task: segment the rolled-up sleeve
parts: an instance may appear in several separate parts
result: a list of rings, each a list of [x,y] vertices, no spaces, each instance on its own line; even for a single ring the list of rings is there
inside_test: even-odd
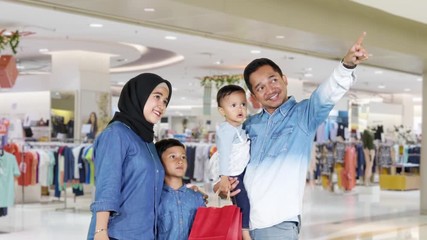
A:
[[[95,200],[91,206],[91,212],[110,211],[114,215],[119,214],[121,193],[122,177],[122,169],[126,154],[127,149],[123,143],[124,142],[123,135],[114,132],[116,131],[110,128],[105,130],[105,132],[98,138],[94,144],[95,183],[96,187]]]

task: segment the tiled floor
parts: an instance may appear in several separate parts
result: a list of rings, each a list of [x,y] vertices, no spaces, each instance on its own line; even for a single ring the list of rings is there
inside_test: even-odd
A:
[[[348,240],[352,239],[363,240],[392,240],[427,239],[427,215],[419,215],[419,191],[381,191],[376,187],[359,187],[348,193],[334,193],[323,190],[319,187],[306,187],[303,220],[303,227],[299,239],[306,240]],[[77,198],[76,205],[71,198],[68,202],[68,207],[76,207],[78,211],[70,210],[63,210],[63,203],[34,204],[17,205],[9,210],[8,216],[0,218],[0,240],[44,240],[57,239],[66,240],[85,239],[90,219],[90,214],[87,210],[90,203],[90,197]],[[217,199],[212,195],[210,204],[218,204]]]

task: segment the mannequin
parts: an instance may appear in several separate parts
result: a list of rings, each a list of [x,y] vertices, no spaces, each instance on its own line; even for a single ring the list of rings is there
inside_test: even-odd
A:
[[[363,144],[364,148],[365,162],[365,167],[364,182],[365,186],[367,186],[371,185],[371,181],[373,162],[375,157],[375,153],[373,140],[374,140],[372,132],[368,130],[364,130],[362,137]]]

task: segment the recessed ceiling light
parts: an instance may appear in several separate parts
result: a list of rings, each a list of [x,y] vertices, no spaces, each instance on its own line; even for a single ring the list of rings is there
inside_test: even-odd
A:
[[[420,77],[416,79],[418,80],[416,81],[421,82],[422,80],[422,78]]]
[[[176,87],[172,87],[172,91],[178,91],[178,89]]]
[[[103,24],[97,23],[92,23],[88,26],[95,28],[102,28],[103,26]]]
[[[179,98],[182,100],[186,100],[188,98],[184,97]]]
[[[45,48],[43,49],[39,49],[40,54],[41,53],[45,53],[49,51],[49,50]]]
[[[379,70],[377,70],[373,72],[375,73],[373,74],[379,74],[377,75],[382,74],[383,74],[383,71]]]
[[[170,40],[175,40],[178,38],[174,36],[166,36],[165,39]]]
[[[155,12],[155,9],[153,8],[144,8],[144,11],[147,12]]]
[[[404,91],[407,92],[411,91],[411,89],[409,88],[405,88]]]
[[[414,97],[413,100],[413,102],[421,102],[422,101],[422,97]]]
[[[250,52],[253,54],[259,54],[262,52],[259,50],[251,50]]]
[[[125,85],[125,82],[121,81],[122,82],[118,82],[117,84],[122,86]]]
[[[379,85],[378,86],[379,89],[384,89],[385,87],[385,85],[383,84],[381,84]]]
[[[282,35],[277,35],[276,38],[279,39],[284,39],[286,37]]]
[[[215,62],[215,64],[219,65],[223,64],[223,60],[219,60]]]
[[[311,77],[314,75],[311,73],[304,73],[304,77]]]
[[[379,97],[373,97],[368,99],[370,100],[368,101],[375,102],[383,102],[383,98]]]

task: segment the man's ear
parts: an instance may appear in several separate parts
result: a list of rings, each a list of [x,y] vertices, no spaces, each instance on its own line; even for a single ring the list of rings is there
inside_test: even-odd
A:
[[[283,74],[282,79],[283,79],[286,86],[288,85],[288,80],[285,74],[284,76]]]

